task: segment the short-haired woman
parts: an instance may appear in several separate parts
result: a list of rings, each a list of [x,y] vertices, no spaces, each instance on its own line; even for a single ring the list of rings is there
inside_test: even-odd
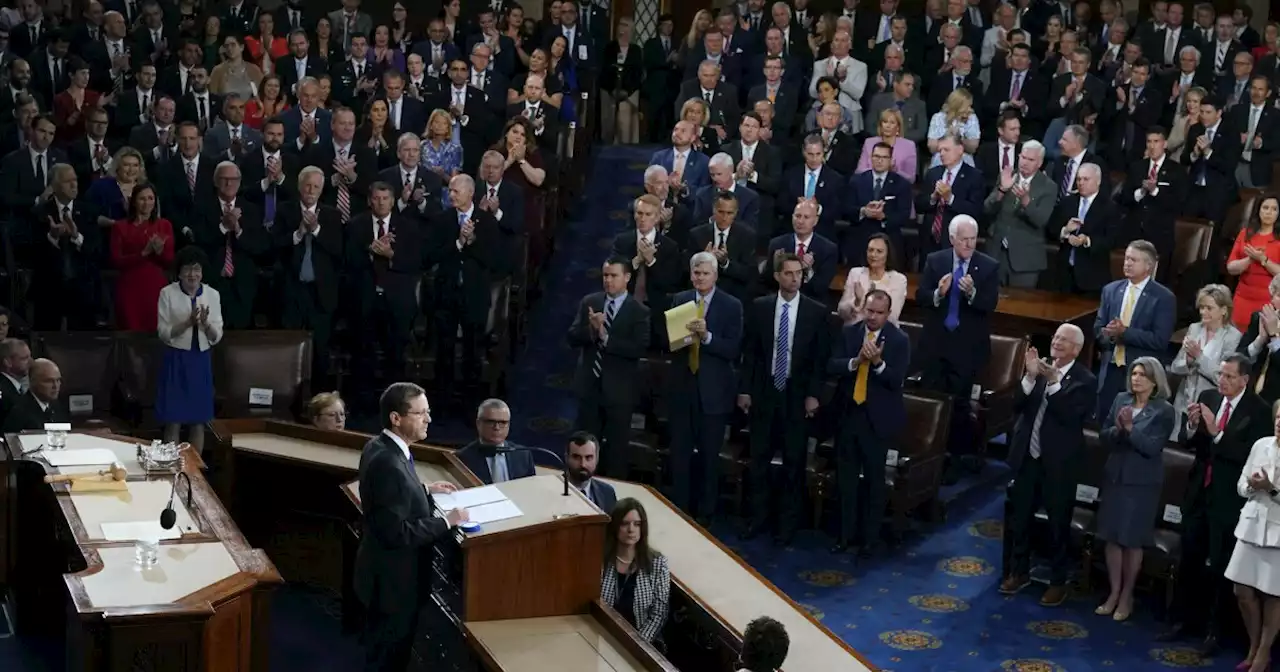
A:
[[[345,403],[337,391],[316,394],[308,402],[305,409],[305,417],[317,428],[325,430],[345,430],[346,410]]]
[[[651,642],[660,641],[661,631],[668,614],[670,587],[670,571],[666,557],[650,547],[647,515],[642,504],[634,498],[625,498],[617,502],[606,530],[605,549],[602,573],[601,601],[612,607],[633,626],[644,640]]]
[[[1272,406],[1274,435],[1257,440],[1253,445],[1237,483],[1237,492],[1245,500],[1235,529],[1236,543],[1224,575],[1236,584],[1235,591],[1249,640],[1248,657],[1234,669],[1261,672],[1270,671],[1271,649],[1280,627],[1280,537],[1275,533],[1280,521],[1280,492],[1275,484],[1280,480],[1280,402]]]
[[[1126,620],[1132,614],[1134,585],[1142,565],[1144,547],[1152,544],[1163,482],[1163,448],[1176,422],[1176,413],[1169,401],[1169,388],[1163,366],[1154,357],[1140,357],[1129,365],[1128,391],[1117,395],[1102,425],[1101,440],[1110,452],[1105,465],[1096,536],[1107,543],[1105,551],[1110,587],[1108,599],[1094,611],[1100,615],[1111,615],[1116,622]]]
[[[176,257],[178,280],[161,289],[158,305],[158,335],[166,347],[160,369],[156,398],[156,417],[165,427],[165,440],[177,442],[184,426],[188,428],[188,440],[199,452],[203,446],[204,425],[212,420],[214,412],[212,361],[210,348],[221,340],[223,333],[223,322],[218,291],[202,283],[203,269],[210,266],[208,259],[201,249],[191,246],[180,251]]]
[[[1169,372],[1183,377],[1172,404],[1179,413],[1197,400],[1202,392],[1216,387],[1221,363],[1227,355],[1235,353],[1243,336],[1231,319],[1233,307],[1231,291],[1225,285],[1211,284],[1200,289],[1196,298],[1196,304],[1201,320],[1188,326],[1178,353],[1169,367]],[[1180,431],[1176,422],[1169,440],[1178,441]]]

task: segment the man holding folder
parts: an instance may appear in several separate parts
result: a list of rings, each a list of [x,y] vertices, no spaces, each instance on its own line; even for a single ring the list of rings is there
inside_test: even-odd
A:
[[[734,362],[738,360],[743,328],[742,304],[728,293],[716,291],[718,261],[714,254],[699,251],[690,259],[690,272],[693,289],[673,296],[673,308],[666,313],[669,347],[673,354],[670,365],[672,464],[675,504],[705,527],[709,526],[717,502],[718,462],[726,427],[733,412],[737,387]],[[693,491],[696,468],[701,485],[700,492]]]

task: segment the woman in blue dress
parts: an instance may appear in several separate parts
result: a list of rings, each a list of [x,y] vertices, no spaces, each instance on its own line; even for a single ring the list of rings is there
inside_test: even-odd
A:
[[[579,90],[574,59],[567,53],[568,47],[567,39],[562,35],[557,35],[552,41],[549,47],[551,62],[548,70],[556,75],[561,85],[561,90],[564,94],[560,108],[562,122],[577,122],[576,105]]]
[[[438,175],[444,183],[441,196],[442,206],[447,209],[451,206],[448,195],[448,186],[450,179],[461,171],[463,156],[462,147],[456,135],[451,116],[446,110],[436,109],[430,114],[421,147],[420,166]]]
[[[164,426],[165,441],[179,442],[182,427],[188,427],[188,440],[198,452],[202,450],[205,424],[212,420],[214,413],[214,396],[211,347],[219,342],[223,335],[223,322],[218,291],[202,283],[204,267],[209,266],[208,258],[202,250],[193,246],[182,249],[176,256],[175,265],[179,270],[178,280],[161,289],[158,305],[158,334],[165,347],[156,393],[156,417]]]

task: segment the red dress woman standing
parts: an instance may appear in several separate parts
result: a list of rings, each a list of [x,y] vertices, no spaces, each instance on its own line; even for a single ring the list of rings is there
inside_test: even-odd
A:
[[[1275,228],[1280,212],[1280,197],[1267,195],[1259,200],[1246,226],[1237,237],[1226,264],[1228,273],[1239,277],[1234,295],[1232,314],[1233,323],[1243,332],[1247,332],[1253,314],[1270,301],[1269,286],[1274,275],[1280,274],[1280,234]]]
[[[156,331],[159,293],[168,283],[167,270],[174,260],[174,242],[170,221],[156,217],[156,192],[151,184],[141,184],[134,188],[131,196],[128,217],[118,221],[111,227],[110,242],[111,263],[119,272],[116,290],[116,311],[118,328],[127,331]]]
[[[519,186],[525,197],[525,227],[528,234],[528,264],[530,269],[537,269],[549,255],[549,237],[543,215],[545,198],[544,186],[548,179],[548,172],[545,168],[543,158],[535,145],[529,144],[528,140],[534,137],[533,128],[529,120],[521,115],[506,121],[501,138],[493,148],[505,158],[503,178]],[[477,196],[482,199],[486,195],[477,188]]]
[[[103,96],[88,88],[90,77],[90,67],[78,58],[73,58],[68,61],[71,72],[70,84],[67,89],[57,94],[52,101],[52,109],[57,127],[56,138],[59,143],[68,144],[85,136],[85,116],[90,110],[100,106],[105,107],[112,103],[111,95]]]

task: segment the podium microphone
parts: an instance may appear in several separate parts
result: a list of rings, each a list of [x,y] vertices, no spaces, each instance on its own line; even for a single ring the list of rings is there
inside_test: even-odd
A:
[[[504,454],[518,452],[539,452],[553,457],[556,461],[561,466],[564,483],[563,496],[569,496],[569,482],[567,464],[563,458],[558,454],[545,448],[533,446],[498,446],[494,448],[494,452]]]
[[[177,514],[173,507],[173,501],[177,490],[177,486],[179,479],[185,479],[187,484],[187,494],[185,503],[188,511],[190,511],[192,496],[192,490],[190,478],[185,472],[178,472],[173,480],[171,491],[166,507],[160,515],[160,524],[163,529],[168,530],[173,529],[177,520]]]

